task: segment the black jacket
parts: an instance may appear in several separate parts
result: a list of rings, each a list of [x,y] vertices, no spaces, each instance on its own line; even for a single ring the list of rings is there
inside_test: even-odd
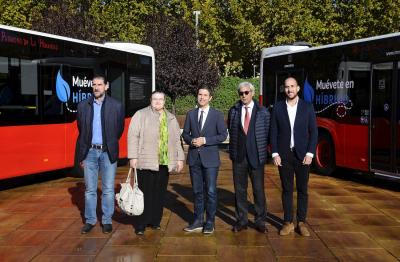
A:
[[[124,129],[124,118],[125,114],[121,103],[115,99],[107,95],[106,96],[102,104],[101,113],[102,133],[103,141],[103,145],[105,145],[111,163],[114,163],[118,159],[119,151],[119,141]],[[79,133],[77,145],[79,147],[77,151],[78,156],[77,157],[79,162],[83,161],[86,157],[91,146],[92,136],[93,110],[94,96],[78,103],[77,122]]]
[[[313,105],[299,98],[294,125],[294,144],[296,156],[299,160],[303,160],[307,152],[315,154],[318,135],[318,131],[316,121],[316,116],[314,110]],[[291,132],[289,116],[288,115],[286,100],[278,101],[275,105],[274,104],[271,125],[271,137],[272,153],[278,153],[282,159],[287,159],[289,153],[290,147]]]
[[[255,140],[256,148],[258,155],[258,161],[259,165],[264,165],[267,159],[267,152],[268,140],[270,121],[270,114],[267,109],[255,101],[253,110],[256,110],[252,115],[252,117],[255,113]],[[243,128],[241,124],[241,112],[242,104],[240,100],[229,110],[228,117],[228,126],[230,143],[229,146],[230,160],[235,161],[238,155],[238,143],[239,131]]]

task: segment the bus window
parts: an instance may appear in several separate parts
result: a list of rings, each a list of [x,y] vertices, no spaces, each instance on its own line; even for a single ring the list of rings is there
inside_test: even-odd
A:
[[[37,72],[37,65],[34,61],[8,57],[2,57],[1,61],[0,82],[0,123],[3,125],[16,124],[25,124],[34,122],[38,120],[38,107],[38,87],[37,83],[38,79]]]
[[[370,80],[371,76],[370,71],[349,71],[348,81],[354,81],[354,88],[348,90],[348,96],[351,100],[351,108],[348,112],[350,116],[354,117],[354,121],[359,124],[368,124],[369,114],[369,102]]]
[[[111,96],[122,102],[125,101],[124,93],[125,81],[125,72],[121,69],[116,66],[111,66],[108,71],[108,79],[110,86],[110,90]]]
[[[143,57],[139,55],[128,55],[128,87],[126,90],[126,115],[132,115],[138,110],[148,105],[151,95],[151,84],[152,86],[151,77],[151,59]]]
[[[8,82],[8,76],[9,72],[8,67],[8,58],[6,57],[0,57],[0,106],[5,105],[6,105],[10,102],[12,93],[11,88]]]
[[[60,65],[53,65],[49,66],[41,65],[40,68],[40,77],[41,87],[43,91],[43,110],[44,120],[48,120],[52,116],[59,116],[64,114],[64,109],[61,101],[57,98],[56,84],[56,80],[57,74],[61,67]]]
[[[266,93],[263,93],[263,104],[268,108],[275,103],[276,97],[275,79],[273,74],[264,74],[263,83],[264,81],[263,86],[267,87],[263,90]]]

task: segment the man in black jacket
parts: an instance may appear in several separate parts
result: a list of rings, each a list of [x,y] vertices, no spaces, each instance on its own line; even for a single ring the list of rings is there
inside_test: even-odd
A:
[[[256,102],[253,98],[255,92],[254,87],[250,82],[241,82],[238,87],[238,93],[241,99],[229,110],[228,119],[228,126],[230,137],[229,151],[233,166],[233,172],[235,195],[236,223],[232,229],[235,233],[247,228],[248,218],[248,207],[247,196],[248,174],[251,180],[254,198],[255,212],[255,219],[256,229],[264,234],[267,230],[265,225],[266,213],[266,201],[264,191],[264,167],[267,157],[267,149],[270,115],[267,109]]]
[[[112,216],[114,212],[114,184],[119,152],[119,139],[123,133],[124,125],[124,111],[121,103],[110,96],[106,95],[106,91],[109,87],[105,77],[101,75],[95,75],[92,81],[93,96],[83,101],[78,104],[77,123],[79,132],[78,143],[78,159],[84,170],[84,175],[86,188],[85,193],[85,224],[81,231],[82,235],[90,232],[97,222],[96,210],[97,204],[97,195],[98,173],[102,178],[102,214],[103,233],[108,233],[112,232]]]
[[[282,185],[282,200],[284,212],[284,224],[279,233],[281,236],[287,235],[294,231],[293,216],[292,211],[293,207],[294,175],[296,175],[297,203],[297,220],[299,233],[303,236],[311,236],[305,224],[308,204],[308,190],[309,170],[312,159],[315,153],[318,135],[315,112],[312,104],[306,102],[298,97],[298,93],[300,88],[297,82],[293,77],[289,77],[285,81],[284,91],[287,98],[276,103],[274,107],[271,126],[271,135],[272,155],[274,164],[278,166]]]

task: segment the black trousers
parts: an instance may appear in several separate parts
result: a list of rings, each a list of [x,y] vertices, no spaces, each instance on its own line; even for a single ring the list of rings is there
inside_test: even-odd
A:
[[[293,202],[294,180],[294,176],[296,176],[297,200],[297,222],[305,222],[307,213],[308,201],[308,187],[309,173],[310,165],[302,165],[302,160],[297,159],[294,152],[290,152],[287,159],[282,159],[282,166],[279,167],[279,170],[282,188],[282,203],[284,211],[284,222],[293,222]]]
[[[265,223],[266,215],[266,200],[264,190],[264,165],[256,169],[251,168],[245,156],[243,161],[239,163],[235,161],[232,162],[233,166],[233,174],[235,195],[236,219],[237,223],[243,225],[247,225],[248,221],[248,202],[247,198],[248,176],[250,177],[254,199],[255,213],[255,224],[257,225]]]
[[[159,171],[145,170],[137,170],[138,179],[139,187],[142,191],[144,195],[144,212],[137,218],[138,224],[137,229],[144,229],[148,225],[160,225],[161,219],[162,219],[164,202],[165,197],[169,178],[168,167],[163,165],[159,167]]]

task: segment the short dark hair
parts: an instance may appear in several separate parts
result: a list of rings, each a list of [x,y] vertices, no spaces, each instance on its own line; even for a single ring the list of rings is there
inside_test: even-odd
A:
[[[206,90],[209,92],[210,96],[213,96],[213,93],[211,88],[207,87],[200,87],[199,89],[198,87],[197,94],[199,94],[199,92],[201,89]]]
[[[95,73],[93,77],[93,79],[102,79],[105,85],[106,84],[108,83],[108,81],[105,75],[100,73]]]

